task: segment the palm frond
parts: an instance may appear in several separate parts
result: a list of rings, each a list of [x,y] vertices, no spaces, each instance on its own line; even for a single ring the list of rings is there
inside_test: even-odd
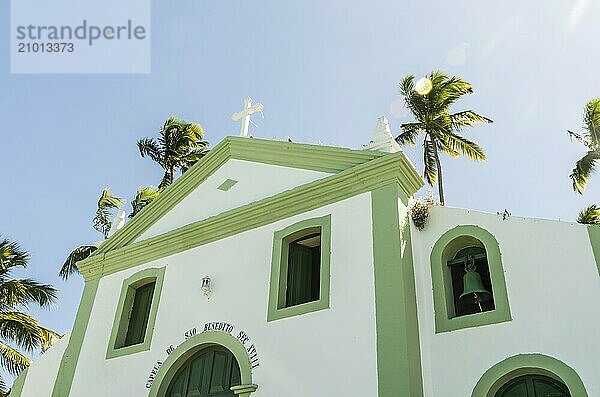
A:
[[[147,186],[139,188],[133,200],[131,201],[132,211],[128,218],[133,218],[137,214],[146,206],[149,204],[160,194],[161,190],[153,187],[154,186]]]
[[[577,162],[570,176],[573,186],[574,191],[581,194],[584,192],[587,183],[590,175],[594,170],[596,165],[596,161],[600,158],[600,152],[592,151],[588,151],[586,155],[579,160]]]
[[[594,148],[599,148],[600,144],[600,98],[595,98],[588,102],[585,107],[584,116],[584,127],[587,132],[590,139],[592,143]]]
[[[58,297],[58,291],[50,285],[39,283],[35,280],[26,278],[27,279],[11,279],[0,282],[0,307],[3,310],[10,310],[22,306],[27,306],[32,303],[35,303],[41,307],[48,307],[55,303]]]
[[[444,148],[449,148],[452,152],[459,153],[466,156],[470,159],[476,161],[482,161],[486,159],[486,156],[482,148],[477,145],[476,143],[458,135],[447,131],[444,136],[443,145]]]
[[[63,336],[47,328],[43,327],[40,326],[40,333],[42,337],[42,342],[41,351],[44,352],[46,351],[52,346]]]
[[[1,373],[0,374],[0,397],[9,397],[10,395],[10,390],[7,390],[6,383]]]
[[[93,225],[94,229],[102,233],[107,239],[111,226],[111,218],[113,215],[113,210],[120,208],[125,202],[125,200],[121,198],[112,195],[109,188],[105,188],[102,193],[98,201],[96,215],[93,219]]]
[[[26,267],[29,259],[29,254],[19,246],[16,242],[10,241],[7,239],[2,239],[0,242],[0,274],[5,273],[11,268],[17,266]]]
[[[85,259],[97,250],[97,246],[93,245],[82,245],[72,250],[66,259],[59,272],[59,276],[64,280],[67,280],[71,275],[75,273],[79,273],[77,266],[77,262]]]
[[[138,140],[137,145],[138,149],[142,158],[147,156],[157,163],[162,164],[163,159],[162,156],[163,154],[160,147],[154,139],[146,138]]]
[[[466,110],[449,115],[452,125],[453,129],[459,130],[466,126],[470,127],[477,123],[492,123],[492,120],[484,116],[478,114],[471,110]]]
[[[600,206],[594,204],[587,207],[580,211],[576,222],[583,224],[600,225]]]
[[[8,345],[0,341],[0,365],[4,368],[11,374],[17,376],[20,372],[26,368],[31,364],[31,360],[21,353],[15,349]]]
[[[19,347],[29,352],[42,347],[43,343],[43,336],[41,332],[39,324],[35,318],[26,314],[19,312],[0,312],[0,339],[7,341],[11,341]]]
[[[450,107],[461,98],[466,95],[473,93],[473,87],[470,83],[458,77],[454,76],[449,78],[445,75],[440,75],[444,78],[436,85],[440,88],[435,91],[439,93],[435,102],[436,106],[436,110],[449,110]],[[435,81],[434,83],[434,89],[436,86]]]
[[[178,165],[182,173],[184,173],[190,168],[194,165],[205,156],[209,153],[208,142],[204,141],[197,141],[190,149],[188,154],[182,157]]]
[[[414,122],[410,123],[405,123],[400,126],[403,132],[395,138],[396,142],[401,145],[414,145],[416,144],[415,140],[419,133],[424,132],[423,124],[419,122]]]
[[[581,134],[574,132],[570,130],[566,130],[571,140],[575,139],[590,149],[593,149],[593,143],[586,137]]]

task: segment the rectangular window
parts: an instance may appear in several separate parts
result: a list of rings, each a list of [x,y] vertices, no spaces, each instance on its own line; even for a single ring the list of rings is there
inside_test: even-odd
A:
[[[147,268],[135,273],[123,281],[121,291],[117,305],[106,356],[107,359],[123,356],[149,350],[151,345],[152,337],[155,326],[166,266],[161,268]]]
[[[330,288],[331,227],[331,216],[327,215],[322,217],[302,220],[274,233],[267,321],[272,321],[305,314],[322,310],[329,308]]]
[[[156,282],[152,282],[141,286],[136,289],[128,323],[127,331],[124,343],[122,347],[129,346],[141,343],[144,341],[146,330],[150,313],[151,305]]]
[[[289,247],[286,294],[285,307],[289,307],[304,303],[315,301],[319,299],[320,279],[321,234],[319,233],[303,237],[290,243]]]

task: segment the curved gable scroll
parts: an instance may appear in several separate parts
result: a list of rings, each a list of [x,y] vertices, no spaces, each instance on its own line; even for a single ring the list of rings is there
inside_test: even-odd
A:
[[[242,385],[232,387],[233,392],[241,397],[249,397],[259,386],[252,383],[252,370],[250,360],[247,351],[239,341],[229,334],[223,332],[213,331],[205,331],[205,332],[192,336],[178,346],[167,358],[159,369],[150,389],[149,397],[164,397],[171,381],[177,372],[186,361],[194,355],[203,349],[210,346],[219,345],[227,349],[233,354],[239,365]]]

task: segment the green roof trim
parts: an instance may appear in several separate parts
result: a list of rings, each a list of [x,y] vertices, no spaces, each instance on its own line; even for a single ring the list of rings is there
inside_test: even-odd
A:
[[[124,246],[130,243],[143,233],[226,162],[230,159],[243,160],[281,166],[324,172],[336,174],[390,154],[377,151],[356,150],[327,146],[294,143],[261,139],[236,137],[226,137],[201,160],[192,167],[163,192],[157,198],[110,238],[101,244],[99,248],[92,256],[98,256]],[[412,174],[412,179],[420,182],[420,178],[408,160],[402,155]]]
[[[136,230],[144,230],[154,222],[154,218],[147,220],[147,225],[133,224],[143,212],[139,214],[117,234],[106,242],[119,237],[122,245],[115,245],[110,251],[91,256],[78,263],[78,268],[86,280],[99,278],[134,266],[181,252],[283,219],[372,190],[395,181],[399,184],[405,201],[422,186],[423,182],[402,152],[388,154],[333,175],[297,187],[275,195],[178,228],[162,234],[129,245],[125,245],[137,237]],[[153,207],[158,199],[146,208],[157,212],[160,206]],[[148,211],[145,216],[155,213]]]

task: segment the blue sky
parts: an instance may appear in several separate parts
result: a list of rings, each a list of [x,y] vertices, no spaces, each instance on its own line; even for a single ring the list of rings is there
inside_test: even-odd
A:
[[[101,236],[90,227],[100,189],[108,185],[116,194],[130,198],[139,186],[159,183],[162,171],[148,159],[140,159],[134,142],[141,137],[154,136],[169,114],[203,124],[207,139],[214,145],[227,135],[237,135],[239,126],[230,120],[230,114],[241,109],[243,97],[249,95],[265,105],[265,119],[254,119],[260,127],[251,129],[255,137],[291,136],[295,141],[328,143],[357,148],[369,141],[378,116],[386,114],[395,133],[400,123],[409,120],[400,107],[397,83],[407,73],[422,75],[439,68],[474,83],[476,93],[457,105],[456,110],[471,108],[495,120],[495,124],[480,126],[466,134],[484,147],[490,160],[480,165],[465,159],[443,158],[447,205],[494,212],[506,209],[517,215],[573,221],[581,207],[600,199],[600,175],[593,179],[584,197],[572,193],[568,176],[575,162],[584,152],[583,147],[569,140],[565,129],[580,129],[584,103],[600,94],[597,72],[600,56],[595,43],[600,32],[600,3],[594,0],[536,1],[379,1],[274,0],[238,1],[179,0],[170,2],[152,1],[152,73],[145,75],[11,75],[9,54],[10,16],[8,0],[0,3],[0,166],[2,177],[0,233],[21,243],[33,255],[27,275],[58,286],[62,299],[53,311],[35,311],[42,323],[61,332],[71,329],[83,283],[78,276],[64,283],[56,275],[69,250],[79,244],[97,241]],[[405,150],[421,172],[423,168],[419,147]]]

